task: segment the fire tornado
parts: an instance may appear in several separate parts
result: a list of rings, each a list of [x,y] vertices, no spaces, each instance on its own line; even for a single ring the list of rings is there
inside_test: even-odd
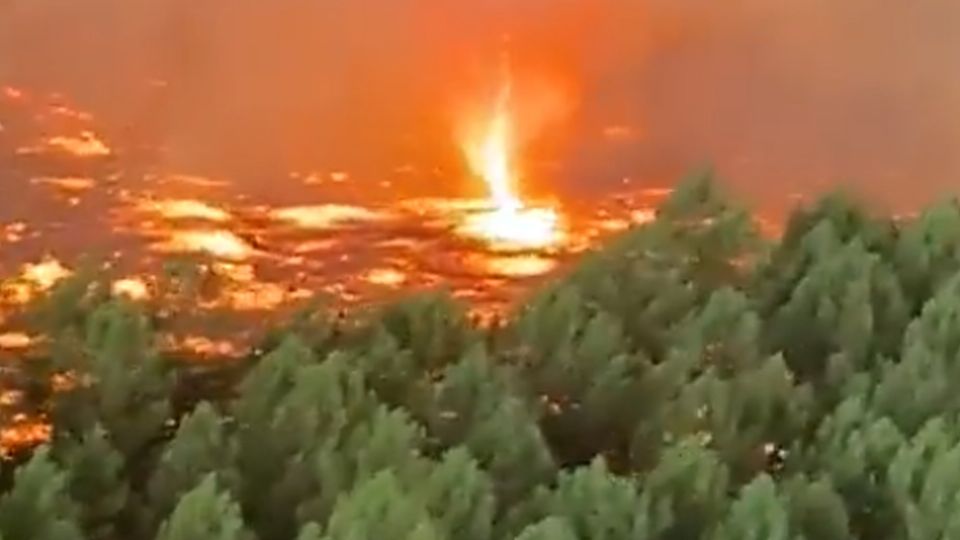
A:
[[[516,130],[512,80],[508,59],[504,55],[499,87],[486,117],[481,119],[463,142],[462,148],[471,172],[485,183],[488,194],[490,208],[483,212],[468,216],[462,228],[464,234],[484,240],[496,247],[504,249],[542,249],[562,243],[564,236],[558,213],[553,208],[540,208],[527,206],[518,192],[517,185],[521,177],[516,163],[517,154],[521,150]]]

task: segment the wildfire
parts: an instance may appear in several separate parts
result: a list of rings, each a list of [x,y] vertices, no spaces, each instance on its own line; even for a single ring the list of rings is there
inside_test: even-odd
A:
[[[497,94],[491,114],[464,142],[463,149],[468,164],[472,172],[486,184],[492,209],[469,216],[462,228],[462,233],[486,240],[498,248],[541,249],[561,243],[564,237],[557,211],[551,208],[531,208],[524,203],[516,189],[518,174],[515,159],[519,146],[514,120],[513,101],[513,86],[509,71],[508,64],[504,62],[503,81]]]
[[[174,199],[172,200],[154,200],[141,201],[138,205],[140,211],[158,215],[168,220],[202,220],[216,222],[226,222],[232,219],[231,214],[227,211],[202,201],[191,199]]]
[[[254,248],[234,233],[226,230],[188,230],[184,231],[173,231],[170,238],[166,242],[153,245],[152,250],[167,253],[204,253],[214,257],[229,260],[244,260],[255,254]]]
[[[49,290],[60,281],[69,277],[72,272],[68,269],[58,260],[51,257],[47,257],[39,263],[24,265],[22,273],[22,279],[42,290]]]
[[[349,223],[378,220],[385,217],[375,212],[361,207],[337,204],[328,204],[324,205],[286,207],[272,210],[269,215],[276,220],[287,222],[304,229],[325,229]]]
[[[47,185],[65,192],[75,193],[87,191],[96,187],[96,181],[91,178],[77,177],[39,177],[31,179],[31,183],[37,185]]]
[[[131,277],[117,280],[112,285],[112,291],[115,296],[122,296],[134,300],[145,300],[151,297],[150,289],[147,283],[142,279],[138,277]]]
[[[46,139],[39,145],[21,148],[17,150],[17,154],[41,154],[51,151],[62,153],[81,158],[100,158],[109,156],[113,153],[108,145],[94,133],[90,131],[82,131],[78,137],[66,136],[54,136]]]

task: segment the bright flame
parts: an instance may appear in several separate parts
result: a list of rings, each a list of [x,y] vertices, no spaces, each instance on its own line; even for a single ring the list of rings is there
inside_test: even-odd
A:
[[[136,277],[130,277],[117,280],[112,285],[112,291],[114,295],[126,297],[132,300],[147,300],[150,296],[150,289],[148,285],[143,279]]]
[[[17,149],[17,154],[41,154],[51,151],[60,152],[82,158],[106,157],[111,155],[112,151],[108,145],[94,133],[90,131],[82,131],[78,137],[66,136],[54,136],[45,140],[39,145]]]
[[[231,221],[232,215],[227,211],[202,201],[191,199],[176,199],[172,200],[143,201],[138,204],[140,211],[156,214],[168,220],[187,220],[192,219],[219,222]]]
[[[60,281],[69,277],[73,273],[68,269],[58,260],[51,257],[47,257],[39,263],[24,265],[21,276],[23,280],[35,286],[39,289],[45,291],[50,289]]]
[[[21,332],[9,332],[0,334],[0,349],[24,349],[29,347],[34,343],[34,339],[30,336]]]
[[[325,229],[347,223],[382,219],[384,216],[366,208],[337,204],[327,204],[325,205],[285,207],[272,210],[269,215],[275,219],[287,222],[304,229]]]
[[[485,121],[477,134],[468,138],[463,147],[468,164],[473,173],[485,182],[493,209],[469,217],[461,230],[471,236],[482,238],[501,248],[535,249],[548,247],[562,241],[563,237],[557,213],[552,208],[528,208],[516,191],[517,172],[514,159],[519,149],[515,126],[512,98],[513,90],[508,65],[505,60],[503,81],[496,98],[491,116]]]
[[[242,239],[233,233],[225,230],[187,230],[185,231],[174,231],[166,242],[152,246],[153,250],[166,253],[205,253],[215,257],[230,260],[243,260],[255,255],[255,249]]]
[[[510,108],[512,85],[508,74],[498,94],[492,116],[480,140],[468,142],[466,146],[467,158],[472,169],[486,182],[490,198],[498,210],[515,211],[522,209],[523,204],[515,192],[513,184],[515,171],[512,159],[515,148],[514,131]]]
[[[77,177],[40,177],[31,179],[31,183],[37,185],[48,185],[67,192],[81,192],[90,190],[96,186],[96,181],[91,178]]]

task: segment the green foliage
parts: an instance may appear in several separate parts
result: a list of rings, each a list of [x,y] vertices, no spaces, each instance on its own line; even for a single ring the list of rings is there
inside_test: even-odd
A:
[[[549,490],[541,488],[524,510],[524,522],[551,519],[563,519],[565,528],[570,530],[573,538],[601,540],[627,540],[649,536],[647,517],[636,483],[628,478],[620,478],[612,474],[603,460],[598,458],[589,466],[579,468],[571,472],[561,474],[556,487]]]
[[[297,508],[306,500],[314,495],[317,488],[315,479],[316,461],[336,448],[339,440],[348,430],[369,416],[374,408],[374,402],[364,383],[363,374],[348,367],[343,356],[334,355],[323,363],[314,363],[312,352],[295,342],[289,342],[266,357],[241,386],[241,395],[235,403],[237,452],[236,467],[241,479],[241,500],[262,540],[290,537],[297,525]]]
[[[728,491],[730,487],[730,472],[714,452],[704,448],[698,440],[686,438],[668,447],[655,467],[642,478],[641,496],[647,507],[648,530],[659,538],[699,538],[711,531],[726,509]]]
[[[209,473],[217,473],[222,485],[236,493],[239,487],[234,471],[230,468],[235,451],[224,431],[223,420],[209,403],[202,402],[196,409],[182,420],[175,436],[166,446],[152,474],[148,488],[148,494],[151,511],[155,514],[154,521],[158,522],[170,514],[180,498],[199,484]]]
[[[64,468],[67,472],[67,482],[70,495],[80,508],[79,520],[89,538],[112,538],[116,524],[128,502],[130,489],[125,478],[124,458],[111,444],[107,437],[107,433],[98,425],[87,433],[79,442],[68,441],[64,443],[62,462]]]
[[[212,474],[207,476],[194,488],[182,497],[168,520],[163,523],[157,536],[156,540],[253,540],[245,528],[239,507],[228,494],[218,489],[216,476]]]
[[[489,473],[495,481],[502,504],[515,501],[522,497],[533,487],[551,476],[555,466],[554,459],[531,410],[529,402],[510,387],[505,371],[493,365],[482,349],[475,348],[458,363],[447,368],[437,385],[431,409],[431,427],[445,446],[464,445]]]
[[[427,508],[436,521],[437,526],[449,539],[482,540],[491,538],[496,512],[496,499],[493,483],[487,474],[464,448],[456,448],[444,454],[442,461],[435,466],[422,485],[422,494]]]
[[[812,481],[801,475],[784,482],[784,489],[789,500],[792,528],[806,539],[831,540],[846,540],[852,538],[850,530],[850,521],[843,499],[835,490],[831,482],[824,478]]]
[[[169,395],[173,384],[155,348],[154,339],[148,318],[136,306],[117,300],[102,304],[94,309],[86,320],[86,336],[83,343],[84,357],[71,366],[71,375],[77,382],[56,401],[54,422],[64,433],[80,436],[100,424],[108,433],[113,445],[129,459],[136,458],[161,436],[170,413]]]
[[[578,536],[574,532],[570,526],[563,518],[551,517],[545,519],[526,528],[516,537],[516,540],[578,540]]]
[[[338,501],[330,518],[324,540],[379,540],[385,538],[394,538],[402,540],[439,540],[445,538],[440,532],[423,503],[416,497],[406,493],[397,477],[391,471],[383,471],[361,483],[353,490]]]
[[[903,514],[906,537],[911,540],[923,540],[955,537],[960,534],[960,464],[960,443],[955,426],[947,424],[939,418],[931,421],[912,439],[901,447],[889,466],[889,483],[897,506]]]
[[[743,488],[738,497],[733,503],[727,516],[712,537],[717,540],[789,540],[794,537],[791,533],[787,506],[779,495],[772,479],[763,474]]]
[[[60,470],[50,458],[46,447],[36,451],[31,460],[17,471],[12,489],[0,499],[0,536],[11,539],[50,540],[80,540],[84,538],[79,525],[76,520],[77,509],[69,497],[67,474]]]
[[[900,278],[914,308],[918,308],[948,279],[952,277],[960,266],[960,205],[955,198],[933,206],[922,212],[918,218],[907,222],[902,228],[895,247],[895,261]]]
[[[513,325],[517,347],[516,359],[526,371],[532,393],[547,401],[549,407],[543,423],[546,434],[566,462],[583,463],[606,449],[623,454],[629,445],[630,433],[642,411],[631,402],[643,389],[644,375],[650,364],[644,355],[624,348],[626,338],[622,323],[614,316],[587,302],[576,287],[557,287],[553,293],[534,300]]]
[[[419,371],[432,371],[454,360],[476,339],[475,332],[468,321],[466,310],[446,293],[430,293],[417,295],[388,306],[379,313],[374,325],[375,329],[386,333],[396,340],[401,350],[408,350]]]
[[[867,367],[875,355],[894,352],[900,335],[909,315],[908,305],[892,267],[878,254],[870,251],[861,237],[845,240],[829,221],[820,223],[807,234],[798,248],[803,254],[795,257],[796,269],[788,269],[787,273],[796,275],[795,280],[786,282],[776,294],[764,299],[764,308],[770,315],[768,346],[783,352],[791,367],[803,377],[816,379],[823,376],[830,354],[841,353],[857,367]]]

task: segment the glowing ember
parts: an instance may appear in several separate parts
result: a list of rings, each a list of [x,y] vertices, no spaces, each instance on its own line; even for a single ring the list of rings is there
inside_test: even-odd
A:
[[[656,217],[656,209],[639,209],[631,212],[630,216],[633,222],[634,223],[640,225],[649,223],[655,221]]]
[[[522,256],[499,257],[485,257],[475,262],[479,263],[485,273],[505,277],[530,277],[544,274],[554,269],[558,263],[554,260],[546,257],[534,255],[520,255]]]
[[[27,224],[23,222],[14,222],[9,224],[0,226],[0,241],[1,241],[13,244],[22,241],[24,236],[27,232],[28,228]]]
[[[96,186],[96,182],[92,178],[70,177],[43,177],[31,179],[31,183],[37,185],[48,185],[61,190],[71,192],[80,192],[89,190]]]
[[[176,199],[172,200],[146,201],[139,204],[139,210],[156,214],[168,220],[177,220],[194,219],[218,222],[223,222],[231,220],[231,215],[226,211],[199,200],[187,199]]]
[[[174,231],[166,242],[153,246],[154,250],[161,252],[182,253],[205,253],[220,258],[230,260],[241,260],[251,257],[255,252],[252,246],[233,233],[225,230],[189,230],[185,231]]]
[[[51,426],[45,422],[41,422],[24,418],[15,418],[14,423],[5,427],[0,430],[0,457],[8,457],[14,452],[18,450],[28,448],[47,441],[50,437],[51,433]]]
[[[70,276],[72,272],[56,259],[48,257],[37,263],[28,263],[23,266],[19,274],[14,278],[0,282],[0,303],[11,305],[24,305],[35,299],[42,293],[49,290],[60,281]]]
[[[41,146],[37,147],[30,147],[19,149],[17,153],[28,154],[43,153],[44,151],[51,150],[57,151],[80,157],[105,157],[111,155],[111,150],[106,144],[93,133],[89,131],[84,131],[78,137],[60,136],[55,136],[45,140]]]
[[[205,336],[193,335],[188,335],[178,338],[172,337],[168,337],[165,344],[167,349],[171,350],[191,353],[203,357],[239,357],[246,353],[245,349],[241,348],[238,344],[224,340],[216,340]]]
[[[208,178],[201,176],[182,174],[169,174],[155,180],[161,184],[166,183],[177,184],[205,188],[220,188],[228,186],[230,183],[222,180]]]
[[[303,206],[281,208],[271,211],[270,216],[276,220],[288,222],[302,228],[313,229],[324,229],[347,223],[361,221],[370,221],[381,219],[382,215],[367,209],[360,207],[346,205],[328,204],[329,205]]]
[[[559,218],[554,210],[542,208],[529,208],[511,209],[502,207],[494,210],[469,216],[466,222],[461,228],[461,232],[476,237],[484,238],[496,249],[508,250],[515,249],[532,249],[543,248],[562,243],[564,235],[559,226]]]
[[[150,298],[150,291],[148,286],[143,280],[134,277],[122,279],[115,281],[112,286],[112,291],[115,296],[123,296],[133,300],[144,300]]]
[[[368,272],[365,277],[366,281],[373,284],[389,287],[396,287],[407,281],[407,275],[403,272],[393,268],[377,268]]]
[[[71,271],[64,266],[60,261],[52,258],[47,258],[40,262],[33,264],[26,264],[23,268],[21,278],[25,281],[41,290],[50,290],[55,284],[71,275]]]
[[[93,120],[92,114],[83,111],[79,111],[63,105],[55,105],[50,108],[51,113],[68,118],[70,118],[84,122],[89,122]]]
[[[24,99],[25,95],[24,91],[14,87],[8,86],[4,86],[2,89],[2,95],[10,100],[19,100]]]
[[[547,247],[560,243],[563,238],[558,216],[552,208],[527,208],[515,189],[517,174],[513,160],[518,149],[513,122],[512,99],[512,84],[508,68],[505,61],[503,82],[496,98],[491,116],[481,126],[477,134],[469,136],[463,147],[467,162],[473,173],[485,182],[493,210],[469,216],[461,229],[462,233],[487,240],[502,248],[534,249]]]
[[[19,390],[5,390],[0,393],[0,407],[9,407],[17,405],[23,401],[23,392]]]
[[[13,350],[25,349],[30,347],[33,343],[34,340],[27,334],[20,332],[10,332],[6,333],[0,334],[0,349]]]

